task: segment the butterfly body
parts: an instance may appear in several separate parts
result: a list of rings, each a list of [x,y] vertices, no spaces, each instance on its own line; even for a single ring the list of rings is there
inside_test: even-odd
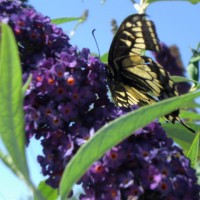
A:
[[[124,107],[128,107],[133,105],[140,104],[138,105],[152,104],[161,100],[179,95],[173,82],[170,78],[169,74],[161,65],[154,61],[149,57],[142,55],[142,51],[147,50],[156,51],[160,51],[160,47],[154,24],[152,21],[145,19],[145,14],[135,14],[127,17],[122,23],[113,39],[109,52],[107,70],[107,74],[108,82],[113,100],[116,105]],[[177,110],[165,116],[165,118],[173,123],[178,121],[188,128],[179,117],[179,110]]]

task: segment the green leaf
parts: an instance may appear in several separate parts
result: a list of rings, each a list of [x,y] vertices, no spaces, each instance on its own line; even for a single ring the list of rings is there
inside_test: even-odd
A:
[[[198,102],[192,101],[190,103],[189,101],[187,108],[195,108],[193,109],[197,108],[200,108],[200,104]]]
[[[193,112],[185,110],[186,111],[181,111],[180,116],[181,118],[185,118],[191,120],[189,121],[194,120],[200,120],[200,113]]]
[[[187,68],[188,73],[193,80],[198,81],[199,77],[199,62],[193,62],[189,64]]]
[[[162,0],[147,0],[147,4],[148,2],[149,4],[154,2],[158,2]]]
[[[189,79],[185,77],[179,76],[170,76],[170,77],[173,81],[177,83],[182,82],[192,82],[196,84],[198,84],[198,82],[192,79]]]
[[[94,161],[99,159],[107,150],[111,148],[130,135],[136,130],[148,124],[156,118],[167,114],[177,109],[186,105],[190,101],[196,98],[200,95],[200,90],[199,92],[195,92],[187,94],[177,97],[171,98],[149,106],[145,106],[135,111],[129,113],[114,120],[98,130],[94,137],[85,144],[79,149],[77,153],[71,160],[66,167],[62,176],[59,189],[61,197],[61,199],[65,199],[68,195],[74,183],[76,183]]]
[[[60,24],[66,23],[74,21],[78,21],[82,20],[82,17],[63,17],[65,18],[60,18],[52,19],[51,21],[52,23],[57,25]]]
[[[166,123],[162,124],[163,129],[165,130],[168,136],[174,140],[183,150],[185,155],[187,155],[189,151],[191,144],[193,141],[195,137],[195,134],[192,133],[183,126],[182,125],[178,123],[174,124],[169,123]],[[190,127],[197,131],[200,130],[200,126],[198,125],[193,124],[188,124]],[[199,155],[200,157],[200,153],[199,151]]]
[[[200,2],[200,0],[187,0],[193,4],[196,4]]]
[[[197,56],[196,54],[195,56],[191,58],[190,62],[192,62],[192,63],[200,61],[200,53],[199,51]]]
[[[198,81],[199,79],[199,68],[200,54],[200,50],[199,52],[200,47],[200,43],[198,44],[196,49],[192,49],[193,54],[190,60],[189,65],[188,64],[187,70],[190,76],[193,80]]]
[[[199,141],[200,135],[200,131],[198,134],[197,132],[195,139],[194,139],[187,155],[191,162],[191,165],[194,169],[197,165],[199,150],[199,143],[200,145]]]
[[[1,151],[0,152],[0,158],[2,161],[8,168],[9,169],[13,172],[13,175],[14,173],[17,177],[26,182],[24,177],[23,175],[18,169],[15,165],[11,157],[12,156],[6,155]]]
[[[23,174],[20,172],[14,163],[12,159],[9,155],[5,155],[1,150],[0,152],[0,158],[2,161],[8,168],[9,169],[20,179],[26,183],[27,183],[27,181]],[[41,196],[41,193],[39,191],[35,190],[35,189],[32,185],[31,188],[33,191],[37,200],[44,200],[43,196]],[[29,187],[29,184],[28,185]]]
[[[22,75],[20,61],[17,46],[14,35],[10,27],[6,24],[1,24],[1,31],[0,54],[0,120],[0,135],[5,146],[12,159],[15,169],[20,171],[30,189],[38,194],[38,199],[43,200],[43,199],[39,192],[35,190],[35,188],[30,179],[25,153],[25,142],[24,121],[23,104],[22,81]],[[13,170],[13,168],[10,169]]]
[[[108,61],[108,53],[106,53],[102,55],[100,59],[102,61],[100,62],[107,63]]]
[[[200,162],[197,163],[196,172],[198,181],[197,182],[199,186],[200,184]]]
[[[46,184],[45,181],[44,181],[40,182],[40,183],[38,187],[38,191],[40,191],[40,192],[43,196],[45,199],[52,200],[56,200],[58,197],[58,190],[56,189],[54,189]],[[39,200],[38,196],[34,196],[34,200]]]
[[[23,86],[22,89],[22,94],[24,97],[24,95],[30,84],[32,79],[32,74],[30,74],[27,80]]]
[[[11,28],[5,24],[1,24],[1,31],[0,62],[0,124],[0,134],[3,141],[13,161],[16,166],[21,172],[25,176],[26,180],[29,180],[29,174],[26,162],[25,151],[25,144],[24,121],[23,105],[22,86],[22,75],[20,61],[18,53],[17,45],[13,34]]]

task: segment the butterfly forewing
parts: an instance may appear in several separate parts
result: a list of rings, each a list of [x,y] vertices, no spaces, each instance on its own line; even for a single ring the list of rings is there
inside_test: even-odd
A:
[[[133,14],[135,15],[131,15],[124,20],[119,28],[119,29],[116,34],[111,45],[109,55],[109,62],[113,62],[114,58],[132,54],[138,54],[140,55],[142,50],[144,50],[159,51],[160,49],[159,40],[157,36],[153,22],[145,19],[145,15]]]

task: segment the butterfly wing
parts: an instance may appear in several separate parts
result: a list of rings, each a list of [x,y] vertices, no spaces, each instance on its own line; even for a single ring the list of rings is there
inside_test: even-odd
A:
[[[113,98],[116,104],[120,106],[126,106],[134,104],[151,104],[164,99],[178,95],[174,85],[170,78],[168,73],[157,63],[150,58],[145,56],[134,55],[132,56],[127,56],[117,60],[116,64],[120,71],[120,76],[118,77],[118,81],[113,84],[113,88],[111,89]]]
[[[145,15],[143,14],[135,14],[127,17],[122,23],[114,37],[109,51],[109,63],[112,63],[114,59],[122,56],[129,55],[137,54],[140,55],[142,50],[160,51],[160,49],[159,40],[156,33],[155,26],[153,22],[145,19]]]
[[[150,58],[145,56],[141,56],[136,55],[132,56],[126,56],[128,57],[122,59],[117,65],[121,66],[120,72],[121,72],[120,76],[123,83],[131,86],[134,87],[139,90],[142,91],[149,93],[154,99],[161,100],[178,95],[178,93],[172,80],[171,80],[168,72],[164,70],[162,66],[155,62]]]
[[[164,99],[179,95],[172,80],[170,79],[169,74],[164,68],[150,58],[142,55],[142,50],[160,51],[159,40],[153,22],[145,19],[145,15],[136,14],[128,17],[123,21],[112,42],[109,52],[107,70],[107,74],[108,82],[114,102],[119,106],[127,107],[136,104],[151,104]],[[179,117],[179,110],[177,110],[165,116],[165,118],[173,123],[178,121],[191,131],[196,132],[186,125],[183,122]]]
[[[113,87],[112,84],[117,83],[121,72],[120,73],[119,65],[115,64],[119,61],[117,60],[121,60],[125,57],[133,55],[140,55],[142,51],[143,50],[160,51],[159,40],[156,33],[155,27],[153,22],[145,19],[145,15],[143,14],[135,14],[127,17],[122,23],[114,37],[112,43],[110,47],[108,59],[107,74],[108,80],[110,87],[111,91]]]
[[[146,102],[154,103],[153,102],[151,96],[149,95],[145,92],[137,90],[135,87],[131,87],[130,85],[122,83],[123,82],[117,82],[114,84],[112,84],[111,88],[111,92],[113,100],[117,106],[124,107],[130,107],[131,105],[142,104],[146,104]]]

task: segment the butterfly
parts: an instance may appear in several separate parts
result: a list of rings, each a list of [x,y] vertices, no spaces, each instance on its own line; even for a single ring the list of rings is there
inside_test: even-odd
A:
[[[129,16],[123,21],[115,35],[111,44],[108,56],[107,75],[108,83],[114,103],[118,106],[127,107],[138,104],[139,105],[153,104],[161,100],[180,95],[177,92],[174,82],[170,78],[169,73],[158,63],[151,58],[147,56],[142,55],[143,51],[147,50],[159,52],[161,48],[159,42],[154,23],[146,18],[145,14],[134,14]],[[182,121],[179,116],[179,109],[165,116],[166,120],[175,123],[175,120],[179,122],[193,133],[195,132]]]

